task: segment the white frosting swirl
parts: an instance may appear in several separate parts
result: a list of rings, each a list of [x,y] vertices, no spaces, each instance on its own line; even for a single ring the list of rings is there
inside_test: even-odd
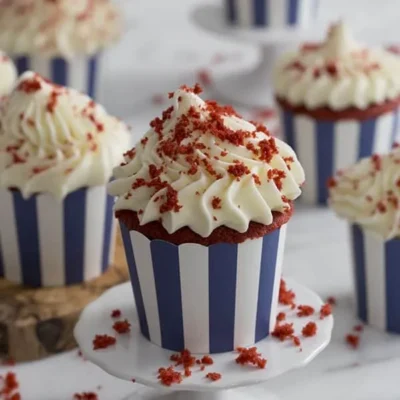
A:
[[[299,51],[284,56],[277,65],[274,74],[275,92],[278,98],[285,100],[294,106],[304,106],[309,109],[315,109],[321,107],[328,107],[335,111],[343,110],[352,107],[360,109],[365,109],[372,105],[399,98],[400,94],[400,61],[399,57],[383,49],[369,49],[357,43],[353,38],[347,27],[342,22],[332,26],[325,41],[320,44],[304,44]]]
[[[114,172],[116,179],[109,184],[109,193],[117,197],[116,210],[136,210],[141,225],[160,220],[166,231],[172,233],[185,226],[203,237],[209,236],[216,227],[225,226],[242,233],[248,229],[250,221],[268,225],[273,222],[272,211],[285,212],[290,206],[290,201],[296,199],[301,193],[299,186],[304,182],[304,172],[293,151],[287,144],[271,136],[265,128],[246,121],[236,115],[231,108],[221,107],[213,102],[205,102],[195,95],[201,91],[196,86],[195,89],[182,88],[174,93],[172,99],[173,106],[164,112],[162,120],[158,118],[151,123],[152,127],[137,146],[125,156],[126,164],[116,168]]]
[[[100,51],[117,40],[121,34],[121,19],[116,7],[111,0],[1,0],[0,5],[0,48],[12,55],[29,55],[42,54],[48,56],[58,56],[71,57],[81,54],[90,55]]]
[[[32,72],[27,72],[20,77],[14,90],[5,101],[0,111],[0,188],[18,188],[26,198],[35,193],[51,193],[60,200],[69,193],[81,187],[103,185],[109,181],[113,169],[122,159],[121,153],[129,147],[130,138],[127,127],[117,119],[107,114],[103,107],[94,103],[89,97],[77,91],[54,85]]]
[[[15,66],[11,59],[4,53],[0,51],[0,98],[9,94],[10,93],[17,78],[17,71]]]
[[[330,180],[330,205],[339,216],[359,225],[375,233],[388,240],[400,236],[400,148],[396,147],[387,155],[376,155],[363,159],[350,168],[340,173],[334,178]]]

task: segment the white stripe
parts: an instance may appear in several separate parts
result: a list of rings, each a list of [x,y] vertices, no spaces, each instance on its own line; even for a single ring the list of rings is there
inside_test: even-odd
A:
[[[254,9],[253,8],[252,1],[248,0],[235,0],[235,6],[237,18],[237,22],[239,26],[245,27],[252,26],[253,24]]]
[[[65,284],[65,257],[64,234],[64,220],[63,207],[64,203],[58,201],[50,194],[38,195],[36,204],[38,219],[39,243],[40,250],[41,274],[42,286],[59,286]]]
[[[252,345],[255,341],[256,322],[257,316],[258,300],[263,242],[263,238],[255,240],[250,240],[238,245],[237,266],[236,291],[234,337],[234,347]]]
[[[33,71],[50,80],[52,79],[51,72],[51,59],[44,57],[36,56],[32,56],[34,57],[30,57],[29,62],[30,63],[29,68]]]
[[[283,261],[286,238],[287,226],[285,223],[280,229],[278,250],[277,251],[277,255],[275,273],[272,302],[271,307],[270,332],[274,330],[276,322],[276,317],[278,306],[278,296],[282,274]]]
[[[275,28],[281,28],[287,26],[287,20],[288,16],[289,6],[288,0],[280,0],[278,1],[274,0],[270,0],[266,2],[267,6],[267,10],[266,10],[268,18],[266,19],[268,27]]]
[[[99,186],[87,189],[86,194],[85,227],[85,241],[84,268],[83,275],[84,281],[92,279],[101,275],[102,271],[101,271],[104,235],[105,221],[106,195],[106,186]]]
[[[312,15],[314,15],[315,11],[315,9],[314,4],[315,4],[314,0],[298,0],[299,4],[298,5],[299,9],[298,10],[298,16],[296,25],[298,25],[303,26],[308,24],[312,19]]]
[[[317,169],[318,167],[317,162],[316,145],[317,147],[316,132],[316,122],[307,116],[300,115],[298,116],[294,116],[294,140],[296,144],[297,155],[304,169],[306,178],[306,182],[302,189],[302,200],[307,203],[313,204],[317,203],[318,186]]]
[[[209,290],[208,255],[208,248],[206,247],[194,244],[187,244],[179,246],[180,277],[184,335],[185,347],[196,353],[209,353],[209,298],[207,294]]]
[[[386,331],[386,295],[385,272],[385,241],[369,232],[363,231],[364,239],[365,272],[366,278],[367,311],[368,323],[373,326]]]
[[[390,151],[392,143],[392,138],[394,125],[395,113],[391,112],[379,117],[376,122],[375,133],[373,148],[373,153],[378,153],[382,154]]]
[[[3,255],[4,277],[9,280],[18,283],[22,283],[22,278],[21,263],[19,251],[17,231],[17,225],[14,208],[12,191],[0,189],[0,218],[1,236],[0,234],[2,257]]]
[[[150,242],[146,237],[139,233],[131,230],[130,234],[133,251],[142,295],[149,330],[150,340],[161,347],[161,334],[156,290],[151,251],[150,246]]]
[[[335,123],[334,130],[334,171],[343,169],[355,163],[358,160],[361,123],[352,120],[350,121],[343,121]]]
[[[88,73],[89,57],[78,57],[68,62],[68,86],[73,88],[84,93],[87,93],[88,87]]]

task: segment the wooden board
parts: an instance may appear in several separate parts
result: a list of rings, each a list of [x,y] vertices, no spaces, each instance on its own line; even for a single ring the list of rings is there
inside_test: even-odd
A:
[[[73,336],[73,330],[78,318],[85,306],[99,296],[106,290],[129,279],[121,237],[118,233],[114,263],[104,275],[88,283],[67,287],[36,289],[27,289],[0,279],[0,359],[11,359],[17,362],[36,360],[72,349],[77,346]]]

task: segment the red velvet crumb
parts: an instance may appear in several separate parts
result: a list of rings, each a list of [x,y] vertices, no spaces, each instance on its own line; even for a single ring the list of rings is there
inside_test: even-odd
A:
[[[326,317],[331,315],[332,313],[332,308],[331,304],[327,303],[322,306],[321,305],[320,314],[320,319],[324,319]]]
[[[113,318],[117,318],[121,317],[122,314],[120,310],[118,309],[116,309],[111,312],[111,317]]]
[[[300,305],[296,308],[298,308],[297,316],[300,317],[304,317],[311,316],[315,312],[314,308],[308,305]]]
[[[81,393],[78,393],[74,394],[73,400],[98,400],[98,396],[96,393],[92,392],[85,392]]]
[[[351,334],[347,334],[345,338],[347,344],[353,348],[355,349],[359,347],[360,341],[360,337],[357,335]]]
[[[113,326],[113,328],[117,333],[122,334],[129,333],[130,331],[131,324],[125,319],[124,321],[116,321]]]
[[[296,347],[299,347],[301,344],[300,338],[298,336],[294,336],[292,337],[293,343]]]
[[[277,338],[281,341],[285,341],[287,339],[292,337],[294,333],[293,323],[286,323],[281,325],[277,324],[274,330],[271,334],[272,334],[272,336]]]
[[[212,198],[212,202],[211,202],[213,209],[219,209],[223,208],[221,206],[221,202],[222,202],[221,198],[215,196]]]
[[[277,321],[280,322],[284,321],[286,318],[286,314],[284,312],[280,312],[280,314],[279,312],[276,318]]]
[[[251,364],[261,369],[264,369],[267,363],[267,360],[261,357],[261,353],[257,353],[257,347],[252,347],[247,349],[245,348],[238,348],[237,351],[241,354],[236,358],[235,362],[241,365],[246,365]]]
[[[308,337],[312,337],[316,335],[317,333],[317,326],[315,322],[309,322],[308,324],[303,327],[302,332],[303,336]]]
[[[221,379],[222,377],[223,376],[219,373],[213,372],[212,373],[208,373],[206,376],[206,378],[212,381],[217,381]]]
[[[360,324],[353,327],[354,332],[355,331],[358,332],[362,332],[364,330],[364,326]]]
[[[279,296],[279,303],[284,305],[288,305],[292,307],[293,308],[295,308],[294,300],[296,296],[295,297],[295,293],[291,290],[287,289],[286,282],[282,279],[280,283]]]
[[[115,345],[116,341],[115,337],[106,334],[102,335],[96,335],[94,339],[93,340],[93,350],[104,349],[109,347]]]
[[[191,352],[189,350],[185,349],[179,353],[171,355],[170,360],[175,362],[176,364],[175,363],[176,366],[183,365],[184,368],[188,368],[194,366],[196,363],[196,357],[192,356]]]
[[[205,365],[212,365],[214,363],[213,359],[209,356],[208,355],[204,356],[201,360],[201,363]]]
[[[166,386],[170,386],[173,384],[180,384],[182,381],[182,375],[180,372],[173,370],[175,369],[171,366],[167,368],[160,368],[158,371],[158,379],[160,380],[162,384]]]

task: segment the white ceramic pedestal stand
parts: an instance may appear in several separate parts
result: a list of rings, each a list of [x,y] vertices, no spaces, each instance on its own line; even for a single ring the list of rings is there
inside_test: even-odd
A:
[[[272,79],[272,74],[273,66],[280,54],[285,51],[286,47],[292,43],[306,39],[307,32],[302,28],[268,29],[258,28],[254,29],[244,29],[230,26],[226,24],[222,6],[212,5],[204,5],[195,10],[192,16],[195,23],[206,31],[225,36],[231,40],[249,43],[259,46],[260,50],[260,62],[255,68],[214,81],[215,90],[220,96],[229,101],[243,106],[258,107],[273,106]]]
[[[160,367],[167,367],[171,365],[170,357],[173,352],[165,350],[151,343],[140,334],[139,327],[132,291],[129,283],[112,288],[85,309],[75,329],[75,336],[84,357],[100,367],[110,374],[124,380],[132,380],[154,389],[147,389],[137,386],[137,390],[130,396],[128,400],[250,400],[254,398],[241,391],[232,389],[258,384],[296,368],[304,366],[320,353],[329,343],[334,320],[331,316],[320,321],[318,311],[322,304],[321,299],[310,290],[292,281],[287,281],[288,286],[294,290],[298,304],[312,305],[317,311],[313,317],[302,318],[296,317],[296,312],[280,305],[279,310],[287,313],[286,322],[292,323],[302,342],[301,350],[291,342],[281,342],[273,338],[269,337],[256,344],[258,350],[268,361],[266,369],[259,369],[249,366],[241,366],[235,363],[236,353],[232,352],[212,355],[214,364],[201,371],[199,367],[193,367],[191,377],[183,379],[182,383],[168,388],[163,387],[157,378],[157,372]],[[117,344],[104,350],[94,351],[92,342],[96,334],[116,335],[112,328],[113,322],[110,314],[113,309],[119,309],[122,313],[121,319],[127,319],[132,323],[131,333],[117,336]],[[301,338],[302,327],[310,320],[316,321],[319,333],[312,338]],[[222,374],[222,379],[212,382],[204,377],[208,372],[217,372]],[[272,399],[263,395],[263,400]]]

